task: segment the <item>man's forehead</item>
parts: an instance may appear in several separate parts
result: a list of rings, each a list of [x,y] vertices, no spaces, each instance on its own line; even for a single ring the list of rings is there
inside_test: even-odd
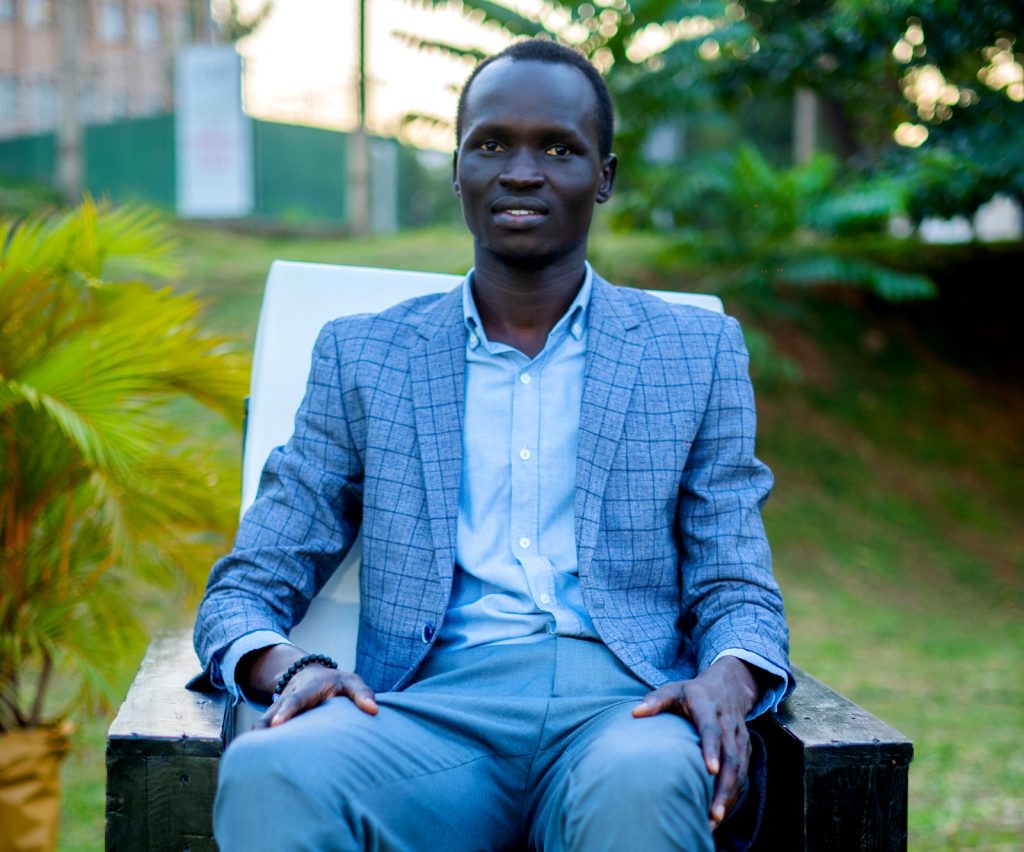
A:
[[[531,100],[542,104],[545,100],[560,100],[570,93],[576,99],[588,97],[596,109],[596,95],[590,82],[581,70],[567,63],[503,57],[483,68],[472,82],[466,97],[466,105],[471,109],[478,109],[506,99],[511,92],[522,92],[524,86],[529,86]],[[544,86],[531,85],[543,80]]]

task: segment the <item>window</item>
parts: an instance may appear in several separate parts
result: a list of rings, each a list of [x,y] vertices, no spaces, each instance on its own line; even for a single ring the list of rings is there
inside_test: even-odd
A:
[[[0,76],[0,130],[13,130],[17,125],[20,117],[19,88],[17,78],[10,76]]]
[[[95,121],[98,116],[98,111],[96,87],[94,82],[89,81],[87,82],[80,82],[78,92],[79,114],[81,121],[87,123]]]
[[[136,45],[140,47],[149,47],[160,44],[161,39],[161,19],[159,10],[154,8],[142,8],[137,14],[134,31]]]
[[[51,130],[55,128],[57,119],[57,88],[55,82],[43,80],[27,85],[27,111],[29,124],[32,130],[39,131]]]
[[[188,43],[192,41],[193,28],[191,11],[184,10],[175,16],[173,38],[176,43]]]
[[[0,0],[0,23],[13,21],[15,17],[14,0]]]
[[[126,35],[126,16],[124,2],[105,2],[100,7],[98,21],[98,32],[101,41],[110,44],[124,42]]]
[[[26,26],[30,29],[38,29],[51,25],[53,18],[53,9],[52,0],[24,0],[24,15]]]

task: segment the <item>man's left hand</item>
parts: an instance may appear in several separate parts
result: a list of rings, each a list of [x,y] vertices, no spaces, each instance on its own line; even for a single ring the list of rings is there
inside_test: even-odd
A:
[[[736,657],[723,656],[694,679],[669,683],[647,694],[633,712],[634,717],[649,717],[665,712],[672,712],[689,719],[696,729],[701,740],[703,755],[708,772],[716,777],[710,813],[711,829],[715,830],[735,804],[745,786],[751,748],[745,720],[759,696],[757,681],[749,667]]]

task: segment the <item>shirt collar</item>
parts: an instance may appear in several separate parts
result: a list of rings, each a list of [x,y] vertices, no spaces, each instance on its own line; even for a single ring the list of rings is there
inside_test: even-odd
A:
[[[585,275],[584,280],[574,300],[549,334],[549,340],[567,326],[570,334],[577,340],[581,339],[587,326],[587,320],[593,284],[593,271],[589,263],[585,261]],[[469,349],[476,349],[481,342],[487,343],[486,335],[472,293],[472,284],[475,270],[471,269],[466,275],[463,285],[463,306],[464,320],[468,333]]]

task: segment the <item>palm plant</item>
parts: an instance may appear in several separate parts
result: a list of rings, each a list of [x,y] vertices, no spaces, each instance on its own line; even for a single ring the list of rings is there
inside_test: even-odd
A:
[[[236,419],[245,390],[247,362],[228,339],[204,332],[199,325],[199,302],[166,286],[177,274],[173,242],[153,214],[134,209],[109,209],[87,201],[77,209],[48,219],[0,222],[0,734],[40,726],[72,708],[113,700],[125,659],[137,646],[147,602],[205,571],[231,529],[234,510],[229,466],[168,413],[183,397]],[[47,701],[58,673],[65,703],[54,710]]]

